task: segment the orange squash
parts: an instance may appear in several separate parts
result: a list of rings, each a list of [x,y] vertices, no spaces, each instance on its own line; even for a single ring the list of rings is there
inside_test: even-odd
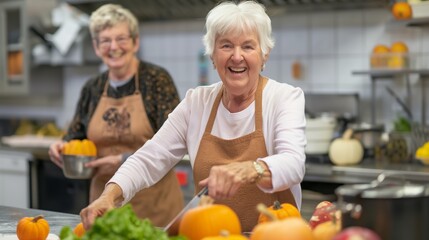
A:
[[[399,41],[397,42],[395,42],[391,45],[390,50],[393,53],[408,53],[409,50],[407,45],[403,42]]]
[[[73,230],[73,232],[76,236],[81,237],[85,234],[86,231],[85,230],[83,226],[83,223],[81,222],[77,224]]]
[[[186,212],[180,222],[179,227],[179,235],[185,236],[190,240],[200,240],[205,237],[215,236],[219,236],[221,231],[228,231],[232,235],[237,235],[241,234],[241,225],[237,215],[230,207],[220,204],[212,204],[212,200],[211,203],[200,205]],[[202,201],[207,201],[205,199],[211,197],[203,196]]]
[[[275,201],[273,205],[268,208],[268,212],[269,210],[276,218],[280,220],[283,219],[290,217],[301,217],[301,215],[299,211],[296,207],[291,204],[287,203],[280,204],[280,202],[279,201]],[[258,223],[261,223],[265,222],[270,221],[269,217],[265,214],[261,212],[258,219]]]
[[[80,140],[75,139],[73,140],[68,141],[70,142],[65,143],[62,150],[63,154],[68,155],[77,155],[92,156],[96,156],[97,154],[97,150],[95,144],[90,140],[86,139]]]
[[[17,236],[19,240],[45,240],[47,237],[49,233],[50,229],[49,223],[42,217],[44,216],[38,215],[40,216],[32,217],[24,217],[20,219],[17,225],[16,232]]]
[[[314,240],[332,240],[335,235],[340,232],[341,228],[341,224],[338,222],[331,221],[327,221],[316,226],[313,230],[313,232]]]
[[[391,11],[395,19],[399,20],[410,19],[412,16],[412,9],[409,3],[407,2],[395,2],[393,6],[392,7]]]
[[[372,52],[370,60],[370,65],[371,67],[378,68],[387,67],[388,58],[390,51],[389,47],[383,44],[377,44],[372,50]]]
[[[228,231],[221,231],[220,234],[220,236],[215,236],[205,237],[200,240],[248,240],[248,238],[242,235],[230,235]]]
[[[310,240],[314,240],[313,234],[311,229],[307,222],[303,218],[299,217],[290,217],[285,219],[276,221],[261,223],[255,226],[249,240]]]

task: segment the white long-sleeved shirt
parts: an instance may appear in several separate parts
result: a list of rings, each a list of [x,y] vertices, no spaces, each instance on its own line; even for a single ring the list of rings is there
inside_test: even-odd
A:
[[[151,186],[157,182],[188,153],[192,167],[196,157],[200,142],[208,120],[213,103],[223,83],[219,82],[209,86],[203,86],[188,90],[185,97],[170,115],[164,124],[151,140],[147,141],[144,145],[132,155],[128,159],[119,169],[109,182],[116,182],[123,191],[124,203],[128,202],[138,190]],[[260,189],[268,193],[284,190],[290,188],[300,209],[302,199],[300,183],[303,179],[305,172],[305,154],[304,149],[306,144],[305,131],[306,123],[304,109],[305,102],[303,90],[284,83],[280,83],[270,79],[264,88],[262,100],[263,130],[268,156],[259,159],[267,164],[272,174],[272,189]],[[230,113],[221,102],[217,114],[213,127],[212,134],[221,138],[228,139],[237,138],[255,131],[255,106],[254,102],[245,109],[236,113]]]

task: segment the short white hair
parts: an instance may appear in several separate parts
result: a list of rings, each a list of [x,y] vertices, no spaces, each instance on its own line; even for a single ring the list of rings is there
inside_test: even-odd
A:
[[[267,14],[264,5],[254,1],[245,1],[238,3],[227,1],[221,3],[215,7],[207,14],[206,21],[206,33],[203,38],[203,42],[205,47],[205,54],[211,56],[213,54],[215,42],[217,36],[226,34],[232,31],[238,34],[246,31],[253,30],[258,34],[263,56],[269,53],[274,46],[274,41],[272,34],[271,20]]]

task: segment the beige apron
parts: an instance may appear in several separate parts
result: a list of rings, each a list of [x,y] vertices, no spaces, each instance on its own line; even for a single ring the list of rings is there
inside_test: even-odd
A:
[[[89,124],[87,133],[88,139],[92,140],[96,144],[98,152],[98,157],[120,154],[126,152],[134,152],[153,136],[154,132],[150,124],[139,89],[138,73],[135,77],[135,94],[117,99],[107,97],[108,81],[106,82],[103,93]],[[149,218],[155,226],[165,226],[183,207],[183,195],[174,170],[170,170],[166,176],[153,186],[137,193],[131,201],[134,210],[140,218]],[[90,203],[100,196],[107,182],[113,175],[117,169],[113,169],[111,173],[107,174],[103,174],[95,172],[91,182],[90,193]]]
[[[220,102],[224,91],[220,91],[213,105],[209,119],[196,156],[193,173],[195,182],[195,187],[198,191],[202,188],[197,185],[199,181],[208,177],[211,167],[217,165],[221,165],[236,162],[253,160],[268,156],[266,149],[262,128],[262,91],[268,79],[260,77],[255,98],[255,131],[244,136],[234,139],[221,139],[211,134],[214,122]],[[283,203],[290,203],[297,206],[290,189],[272,194],[263,193],[255,184],[250,183],[241,187],[235,196],[229,199],[220,201],[216,201],[216,203],[225,204],[229,206],[238,214],[242,227],[242,232],[250,232],[257,223],[259,214],[256,209],[257,203],[263,203],[270,207],[276,199]]]

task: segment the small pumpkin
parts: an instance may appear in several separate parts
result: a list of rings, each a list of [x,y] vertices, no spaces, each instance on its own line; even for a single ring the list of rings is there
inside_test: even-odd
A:
[[[412,16],[412,10],[411,5],[407,2],[395,2],[391,10],[393,17],[398,20],[410,19]]]
[[[249,240],[299,240],[314,240],[312,230],[308,222],[301,217],[290,217],[283,219],[279,220],[264,204],[258,204],[257,208],[259,212],[268,216],[272,221],[265,222],[257,224],[253,230]]]
[[[86,233],[84,232],[86,232],[82,222],[81,222],[77,224],[73,230],[73,232],[76,236],[81,237]]]
[[[75,155],[92,156],[96,156],[97,154],[97,150],[95,145],[91,140],[85,139],[81,140],[75,139],[64,144],[62,151],[64,155]]]
[[[370,66],[374,68],[380,68],[387,67],[388,62],[388,58],[390,51],[389,47],[383,44],[377,44],[373,49],[371,55],[370,62]]]
[[[40,216],[32,217],[24,217],[20,219],[17,225],[16,232],[17,236],[19,240],[45,240],[47,237],[50,231],[50,227],[48,222],[44,219],[42,215],[38,215]]]
[[[338,138],[334,140],[331,144],[329,148],[329,156],[331,161],[336,165],[351,165],[359,163],[363,157],[363,147],[360,141],[352,138],[353,133],[353,129],[347,129],[343,134],[342,138]]]
[[[268,209],[272,214],[276,216],[276,218],[280,220],[283,219],[290,217],[301,217],[301,215],[299,211],[296,207],[291,204],[287,203],[280,204],[280,202],[279,201],[275,201],[272,206],[271,205]],[[268,218],[266,214],[262,213],[261,212],[258,219],[258,223],[262,223],[265,222],[270,221],[269,216]]]
[[[218,236],[221,231],[228,231],[232,235],[237,235],[241,234],[241,225],[237,215],[230,207],[222,204],[213,204],[213,199],[208,196],[203,196],[199,206],[188,211],[183,216],[179,225],[179,235],[185,236],[190,240],[200,240],[205,237]]]

